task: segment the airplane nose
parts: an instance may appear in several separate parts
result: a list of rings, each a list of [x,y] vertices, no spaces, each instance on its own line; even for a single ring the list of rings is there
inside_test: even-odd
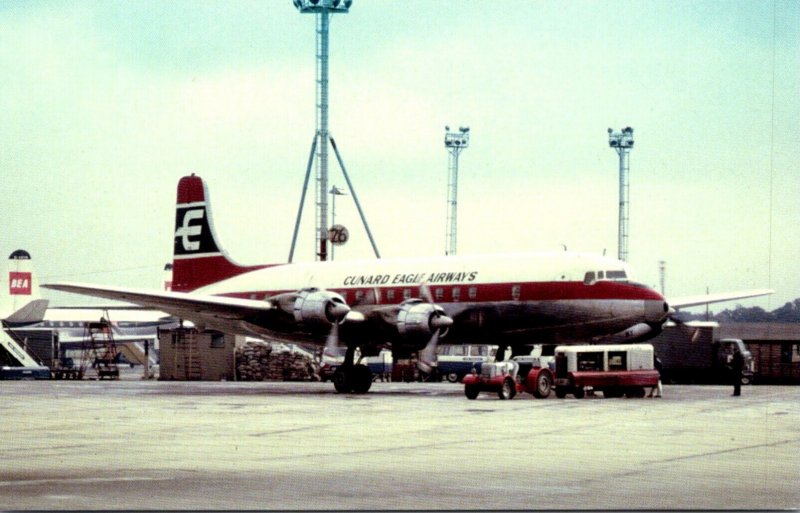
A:
[[[666,301],[654,300],[645,301],[645,318],[647,322],[661,322],[665,320],[670,313],[671,308],[669,306]]]

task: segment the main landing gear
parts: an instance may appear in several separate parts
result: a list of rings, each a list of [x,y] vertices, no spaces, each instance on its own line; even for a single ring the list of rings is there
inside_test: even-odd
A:
[[[354,363],[355,346],[347,347],[343,364],[335,370],[332,380],[335,388],[338,393],[347,393],[364,394],[370,389],[373,378],[372,373],[366,365]]]

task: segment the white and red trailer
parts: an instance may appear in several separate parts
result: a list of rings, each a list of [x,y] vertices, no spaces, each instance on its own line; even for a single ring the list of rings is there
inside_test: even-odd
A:
[[[620,344],[616,345],[594,345],[560,346],[555,349],[555,392],[557,397],[562,398],[571,393],[577,398],[584,397],[586,388],[590,387],[594,391],[601,391],[605,397],[644,397],[646,387],[655,387],[659,380],[659,373],[654,367],[654,355],[653,346],[649,344]]]

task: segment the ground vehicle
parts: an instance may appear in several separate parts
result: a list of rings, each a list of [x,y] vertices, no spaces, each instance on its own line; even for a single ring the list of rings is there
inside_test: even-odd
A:
[[[439,345],[437,351],[437,371],[440,376],[450,382],[454,383],[461,380],[475,368],[476,372],[480,372],[481,366],[485,363],[494,361],[498,346],[494,345],[468,345]]]
[[[718,322],[709,322],[691,321],[679,326],[668,324],[660,335],[649,341],[654,347],[655,353],[662,362],[664,383],[729,383],[730,377],[728,366],[732,358],[734,346],[740,350],[744,359],[744,368],[742,376],[742,384],[749,384],[753,381],[754,371],[754,362],[751,353],[741,339],[717,339],[719,326]]]
[[[646,387],[656,386],[659,379],[659,373],[654,367],[653,346],[649,344],[623,344],[621,345],[595,345],[557,346],[556,351],[555,393],[557,397],[564,398],[570,392],[577,398],[584,397],[586,386],[601,391],[605,397],[644,397]]]
[[[497,392],[500,399],[511,399],[517,394],[517,376],[519,368],[519,364],[513,361],[504,361],[491,364],[486,364],[482,365],[480,373],[476,372],[466,375],[463,379],[465,387],[465,394],[468,399],[476,399],[480,392],[488,391],[491,392]]]
[[[480,373],[476,371],[467,375],[463,379],[467,399],[476,399],[480,392],[496,392],[500,399],[512,399],[518,392],[525,391],[532,394],[537,398],[545,398],[549,396],[552,387],[553,377],[551,370],[547,367],[543,368],[538,364],[538,357],[526,356],[528,357],[517,357],[509,361],[486,363],[482,365]]]
[[[360,362],[367,366],[373,375],[373,379],[387,380],[392,371],[393,366],[392,355],[391,351],[383,350],[376,356],[372,357],[363,357]],[[332,356],[323,353],[319,367],[320,380],[324,382],[332,379],[335,372],[344,363],[344,355]]]

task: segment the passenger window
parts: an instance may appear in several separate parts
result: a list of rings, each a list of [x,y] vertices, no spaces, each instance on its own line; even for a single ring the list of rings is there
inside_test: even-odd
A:
[[[477,288],[475,287],[469,287],[468,291],[468,295],[469,299],[476,299],[477,295]]]
[[[458,302],[460,299],[460,288],[456,287],[452,289],[452,299],[454,302]]]
[[[584,279],[584,285],[592,285],[595,281],[595,273],[592,271],[588,271],[590,272],[586,272]]]
[[[392,289],[391,289],[387,291],[387,300],[391,302],[392,301],[394,301],[395,297],[395,291]]]
[[[355,293],[355,301],[358,302],[362,301],[364,296],[364,291],[360,290],[357,290]]]
[[[404,289],[403,294],[404,300],[411,299],[411,290],[409,289]]]
[[[519,285],[514,285],[512,288],[512,299],[516,301],[520,300],[521,294],[521,286]]]
[[[599,271],[597,276],[599,280],[600,280],[604,279],[604,271]]]
[[[436,301],[440,301],[442,300],[444,296],[444,292],[442,288],[438,288],[436,289],[435,290],[435,299]]]

